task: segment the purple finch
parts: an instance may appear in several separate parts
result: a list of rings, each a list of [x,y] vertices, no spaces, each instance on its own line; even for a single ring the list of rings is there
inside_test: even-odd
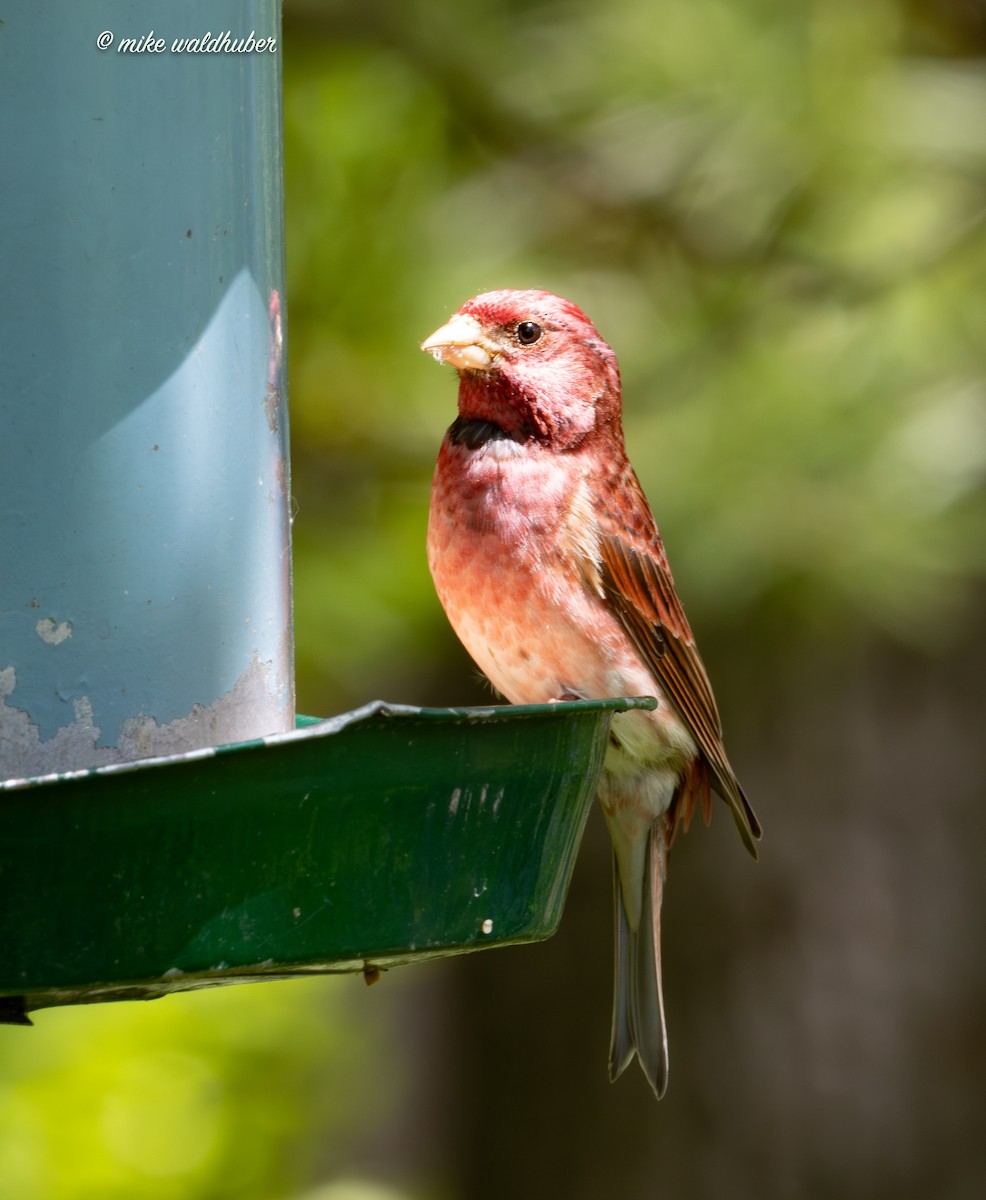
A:
[[[441,604],[460,640],[497,691],[514,703],[647,695],[657,698],[657,708],[615,714],[598,794],[615,850],[616,973],[609,1071],[614,1080],[636,1055],[658,1098],[667,1087],[668,1053],[661,975],[660,914],[669,846],[699,801],[708,820],[710,786],[728,803],[744,843],[754,857],[761,829],[726,757],[714,695],[674,585],[658,529],[625,450],[621,419],[621,384],[615,355],[578,307],[547,292],[504,290],[473,298],[421,346],[459,372],[458,413],[442,444],[433,481],[428,534],[429,563]]]

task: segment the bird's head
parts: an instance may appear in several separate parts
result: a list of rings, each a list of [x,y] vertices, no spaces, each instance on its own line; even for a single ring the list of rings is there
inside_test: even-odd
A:
[[[443,326],[423,342],[422,349],[455,367],[460,374],[459,411],[460,420],[489,422],[516,439],[534,438],[558,449],[572,449],[593,433],[620,433],[620,381],[615,355],[579,307],[550,293],[536,290],[506,290],[483,293],[470,300]]]

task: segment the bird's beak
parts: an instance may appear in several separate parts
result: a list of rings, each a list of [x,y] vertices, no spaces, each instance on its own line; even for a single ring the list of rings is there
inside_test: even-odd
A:
[[[496,348],[485,335],[479,322],[469,315],[459,313],[422,343],[421,349],[432,354],[436,361],[445,362],[460,370],[487,372],[491,369],[496,352]]]

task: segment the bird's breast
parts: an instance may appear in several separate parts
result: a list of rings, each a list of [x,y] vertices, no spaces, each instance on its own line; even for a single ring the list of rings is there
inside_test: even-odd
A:
[[[441,602],[457,635],[496,689],[514,703],[542,703],[571,694],[589,697],[624,694],[624,667],[636,666],[642,692],[651,680],[603,600],[596,584],[595,529],[588,479],[577,459],[549,455],[508,440],[494,439],[474,451],[446,441],[436,469],[429,522],[429,563]]]
[[[688,730],[661,696],[661,688],[603,595],[599,583],[597,530],[591,465],[582,470],[574,460],[543,461],[538,454],[504,448],[499,444],[469,453],[446,443],[439,458],[433,486],[428,539],[429,563],[439,597],[458,638],[497,691],[514,703],[541,703],[573,696],[592,699],[614,696],[652,695],[662,699],[657,711],[628,713],[613,722],[614,743],[607,757],[607,771],[620,781],[657,770],[676,776],[696,751]],[[645,805],[652,813],[666,805],[671,793],[662,783],[659,796],[645,795]],[[628,793],[629,782],[615,786],[614,797]]]
[[[493,435],[473,444],[448,437],[442,447],[433,482],[429,528],[429,550],[436,579],[453,588],[457,580],[495,573],[496,582],[528,590],[549,588],[578,573],[577,557],[586,552],[585,540],[594,525],[589,505],[580,499],[587,487],[578,462],[561,462],[536,444]],[[587,535],[573,541],[572,529],[581,522]]]

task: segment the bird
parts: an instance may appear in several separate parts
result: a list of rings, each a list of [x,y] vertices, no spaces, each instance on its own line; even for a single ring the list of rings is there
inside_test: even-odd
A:
[[[712,789],[727,803],[747,850],[756,858],[761,827],[728,760],[712,687],[678,596],[658,527],[626,451],[622,426],[621,381],[616,356],[578,305],[545,291],[508,289],[479,293],[421,344],[420,348],[458,371],[458,414],[443,437],[432,482],[427,539],[428,563],[440,602],[457,637],[496,691],[514,705],[650,695],[657,707],[614,714],[597,793],[613,845],[615,980],[608,1076],[614,1081],[635,1057],[659,1100],[668,1085],[668,1045],[661,966],[660,919],[669,850],[678,828],[686,828],[698,804],[709,822]]]

